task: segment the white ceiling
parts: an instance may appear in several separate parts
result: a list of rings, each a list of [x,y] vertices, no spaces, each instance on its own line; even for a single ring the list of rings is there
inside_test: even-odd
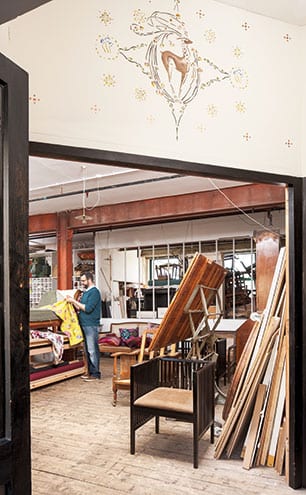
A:
[[[99,205],[105,205],[168,196],[214,189],[215,187],[224,188],[244,184],[239,182],[202,178],[203,177],[181,176],[151,171],[147,171],[96,164],[81,163],[36,157],[30,157],[29,168],[30,177],[29,196],[30,200],[29,209],[30,215],[48,213],[68,210],[81,209],[85,203],[86,212]],[[85,184],[86,194],[83,194]]]
[[[306,0],[217,0],[221,3],[236,7],[255,13],[283,21],[292,24],[302,26],[306,25]]]

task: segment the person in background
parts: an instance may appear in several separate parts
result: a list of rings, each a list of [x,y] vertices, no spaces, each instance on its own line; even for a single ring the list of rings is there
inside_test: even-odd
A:
[[[82,375],[82,378],[86,381],[92,381],[99,380],[101,376],[99,365],[100,365],[100,354],[98,342],[99,329],[101,313],[101,296],[99,291],[95,285],[93,275],[91,272],[86,272],[81,275],[80,281],[84,289],[84,292],[79,300],[70,296],[66,296],[66,300],[74,305],[78,313],[79,321],[81,327],[84,335],[85,348],[86,358],[88,366],[88,374]]]

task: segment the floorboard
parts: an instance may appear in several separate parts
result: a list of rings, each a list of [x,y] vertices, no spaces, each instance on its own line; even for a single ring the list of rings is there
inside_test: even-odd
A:
[[[279,476],[273,468],[259,467],[247,471],[243,469],[241,459],[214,459],[214,447],[209,442],[209,432],[201,439],[199,454],[199,469],[194,469],[192,463],[192,450],[191,425],[161,418],[160,435],[154,434],[154,422],[148,423],[136,433],[136,453],[133,457],[129,452],[129,392],[118,391],[118,403],[116,407],[112,406],[111,378],[112,374],[112,358],[104,356],[101,360],[101,369],[103,376],[101,382],[86,382],[78,377],[31,391],[32,427],[32,495],[64,494],[69,495],[116,495],[132,493],[136,495],[184,494],[193,495],[208,493],[212,495],[249,495],[258,494],[277,495],[293,494],[292,490],[287,486],[283,476]],[[217,407],[217,419],[222,422],[222,405]]]

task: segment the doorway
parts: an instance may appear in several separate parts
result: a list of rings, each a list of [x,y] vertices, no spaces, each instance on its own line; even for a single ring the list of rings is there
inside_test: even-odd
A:
[[[226,179],[269,184],[282,184],[287,186],[288,245],[289,260],[288,264],[289,276],[289,314],[290,328],[289,341],[290,367],[289,371],[290,389],[289,407],[290,413],[289,438],[290,436],[289,485],[293,488],[298,488],[306,485],[306,470],[304,470],[306,448],[305,433],[304,404],[306,400],[306,380],[303,376],[304,372],[302,347],[305,340],[304,336],[305,330],[302,325],[304,320],[303,309],[303,293],[301,289],[303,285],[303,269],[300,268],[304,266],[303,240],[299,233],[304,232],[303,225],[302,196],[305,186],[301,178],[251,171],[243,170],[175,160],[92,149],[78,148],[35,142],[30,142],[30,155],[92,163],[97,163],[136,168],[144,170],[155,170],[164,172]],[[297,331],[303,328],[303,332]]]

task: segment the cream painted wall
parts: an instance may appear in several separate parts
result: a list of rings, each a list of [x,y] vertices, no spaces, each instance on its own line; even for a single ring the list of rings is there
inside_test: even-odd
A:
[[[243,215],[238,215],[227,217],[219,217],[179,222],[154,224],[155,225],[125,228],[108,231],[96,232],[95,237],[95,249],[113,249],[127,248],[150,245],[159,245],[167,243],[205,241],[235,237],[243,237],[252,236],[254,231],[260,231],[269,228],[269,224],[266,213],[254,213],[249,216]],[[273,211],[272,215],[273,229],[279,229],[280,233],[284,235],[285,225],[284,211]],[[230,221],[226,220],[230,217]]]
[[[301,40],[301,28],[221,4],[211,0],[111,0],[54,0],[44,6],[0,27],[0,46],[3,53],[27,70],[30,75],[30,136],[31,140],[173,158],[197,162],[300,176],[303,172],[301,161],[301,100],[304,72],[298,52],[306,45]],[[180,91],[181,76],[186,67],[183,63],[182,73],[174,68],[174,56],[169,57],[169,78],[161,59],[161,52],[167,51],[182,57],[184,49],[186,58],[177,62],[190,62]],[[171,104],[175,106],[176,116],[182,115],[177,139]],[[145,60],[145,54],[149,48],[152,56]],[[154,21],[151,16],[153,12],[159,12]],[[123,55],[133,57],[133,62],[127,60]],[[138,45],[137,49],[122,50]],[[193,41],[184,44],[183,39]]]

